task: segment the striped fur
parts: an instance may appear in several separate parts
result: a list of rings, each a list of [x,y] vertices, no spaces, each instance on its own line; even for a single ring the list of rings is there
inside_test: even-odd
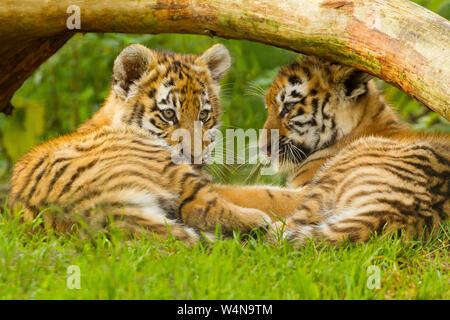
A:
[[[26,219],[33,219],[45,207],[43,216],[47,226],[62,232],[70,231],[86,225],[89,232],[103,229],[114,225],[138,235],[142,232],[155,233],[165,238],[169,232],[175,237],[192,244],[199,240],[201,231],[212,232],[218,223],[226,233],[232,230],[248,231],[252,228],[262,226],[270,218],[261,211],[235,205],[220,197],[211,182],[205,179],[190,165],[172,162],[172,151],[178,142],[172,141],[171,134],[179,127],[193,132],[193,121],[203,121],[203,132],[218,125],[220,111],[217,82],[223,77],[230,65],[230,58],[225,46],[215,45],[201,55],[181,55],[172,53],[152,51],[140,45],[133,45],[124,49],[115,61],[112,90],[103,107],[75,132],[49,141],[35,148],[25,155],[15,166],[11,182],[10,203],[14,208],[23,207]]]
[[[279,129],[281,168],[290,174],[290,186],[295,188],[302,187],[300,198],[302,202],[292,217],[288,218],[285,225],[279,222],[272,225],[273,231],[283,229],[287,238],[293,242],[302,243],[307,239],[314,237],[335,243],[347,240],[355,242],[366,241],[375,232],[379,234],[386,230],[403,230],[411,237],[427,234],[438,227],[441,221],[448,218],[450,210],[450,135],[415,133],[403,124],[395,112],[383,99],[369,75],[355,69],[313,57],[306,57],[281,69],[266,94],[268,113],[265,129]]]

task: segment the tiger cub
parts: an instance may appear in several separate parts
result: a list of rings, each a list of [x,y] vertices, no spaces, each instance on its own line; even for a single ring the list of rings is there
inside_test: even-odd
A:
[[[204,178],[189,164],[173,161],[172,152],[179,142],[170,138],[177,128],[187,129],[193,138],[194,121],[202,122],[202,133],[217,126],[220,114],[219,93],[219,81],[225,74],[230,66],[230,56],[224,45],[215,45],[200,55],[187,55],[153,51],[141,45],[127,46],[116,59],[114,64],[112,89],[101,109],[75,132],[49,141],[31,150],[15,165],[11,181],[10,202],[14,208],[20,207],[25,209],[25,217],[32,220],[44,208],[43,218],[46,225],[62,232],[72,230],[82,220],[88,230],[98,230],[113,225],[136,234],[143,232],[155,233],[163,237],[172,236],[192,244],[200,239],[201,231],[214,231],[217,223],[221,225],[223,231],[240,230],[245,232],[265,224],[270,218],[262,211],[235,205],[220,197],[211,182]],[[204,150],[210,142],[204,140],[203,145]]]
[[[302,202],[293,216],[288,218],[285,225],[278,221],[271,226],[273,231],[283,229],[285,238],[300,244],[312,237],[335,243],[347,240],[354,242],[366,241],[374,233],[380,234],[384,230],[404,230],[408,236],[418,236],[436,229],[442,220],[447,219],[450,211],[450,136],[446,134],[434,134],[416,133],[402,123],[396,113],[383,99],[370,75],[356,69],[314,57],[306,57],[282,68],[266,93],[265,101],[268,114],[264,127],[269,130],[279,129],[279,140],[278,147],[281,169],[290,174],[290,186],[296,188],[300,187]],[[260,139],[260,147],[269,154],[274,146],[269,143],[263,146]]]

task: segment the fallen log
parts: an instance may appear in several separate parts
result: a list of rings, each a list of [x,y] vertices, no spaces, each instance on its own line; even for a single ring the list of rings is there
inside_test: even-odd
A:
[[[188,33],[256,41],[311,55],[316,55],[361,69],[398,87],[450,121],[450,22],[443,18],[409,1],[403,0],[328,0],[319,1],[297,0],[274,1],[270,0],[95,0],[65,0],[51,1],[29,0],[2,0],[0,6],[0,111],[6,112],[11,109],[10,100],[14,93],[41,63],[56,52],[75,32],[168,33]],[[80,29],[69,30],[68,21],[74,13],[67,8],[74,5],[79,8]]]

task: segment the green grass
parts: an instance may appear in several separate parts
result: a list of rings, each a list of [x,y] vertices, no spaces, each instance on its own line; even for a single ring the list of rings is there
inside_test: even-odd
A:
[[[299,250],[284,242],[272,245],[258,239],[251,239],[243,243],[237,238],[217,242],[210,246],[198,245],[190,249],[178,241],[171,240],[160,242],[151,238],[138,240],[126,240],[125,235],[115,231],[107,235],[99,234],[90,241],[79,239],[73,236],[58,236],[46,233],[41,229],[34,233],[27,232],[34,223],[23,224],[16,218],[10,218],[5,206],[0,213],[0,299],[449,299],[449,223],[445,224],[434,237],[426,241],[408,242],[396,237],[376,238],[365,244],[354,245],[346,244],[339,247],[310,243]],[[79,266],[81,273],[81,286],[80,290],[67,288],[67,268],[72,265]],[[368,289],[368,266],[377,266],[380,271],[380,289]]]

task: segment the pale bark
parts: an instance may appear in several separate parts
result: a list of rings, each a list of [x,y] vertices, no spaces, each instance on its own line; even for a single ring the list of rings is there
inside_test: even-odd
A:
[[[11,97],[24,81],[45,59],[53,54],[74,32],[67,30],[66,21],[69,15],[66,11],[69,5],[78,5],[81,9],[81,32],[166,33],[191,33],[228,38],[252,40],[312,55],[317,55],[364,70],[400,88],[446,118],[450,120],[450,23],[445,19],[417,5],[405,0],[238,0],[64,0],[51,1],[30,0],[1,0],[0,8],[0,110],[5,110]]]

